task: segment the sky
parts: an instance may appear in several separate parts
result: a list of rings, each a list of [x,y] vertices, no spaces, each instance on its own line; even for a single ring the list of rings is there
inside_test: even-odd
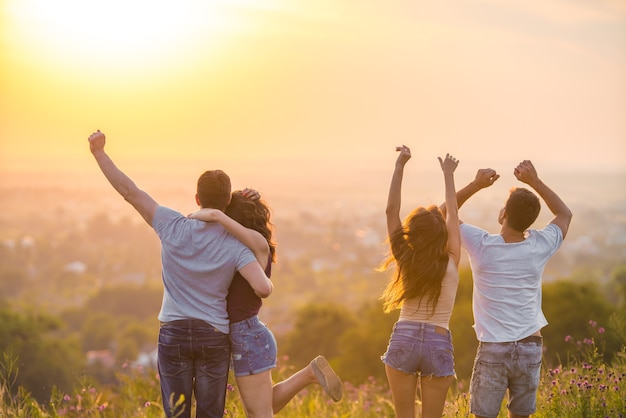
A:
[[[107,135],[107,151],[122,169],[163,174],[193,172],[193,176],[208,168],[222,168],[251,182],[270,178],[294,178],[328,182],[346,175],[390,175],[397,144],[411,146],[414,168],[438,168],[436,157],[449,152],[461,160],[460,169],[472,170],[487,166],[510,172],[519,161],[530,158],[542,170],[624,172],[626,165],[626,3],[622,0],[468,0],[463,2],[407,0],[385,1],[351,0],[104,0],[0,0],[0,172],[25,172],[39,168],[62,173],[98,171],[88,151],[87,136],[98,128]]]

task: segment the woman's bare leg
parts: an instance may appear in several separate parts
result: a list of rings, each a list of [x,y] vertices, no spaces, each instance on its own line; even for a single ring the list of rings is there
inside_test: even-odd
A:
[[[313,383],[317,383],[316,377],[311,368],[310,364],[300,370],[285,380],[278,383],[273,386],[273,398],[272,402],[273,406],[273,412],[276,413],[283,409],[294,396],[307,386]]]
[[[454,379],[454,376],[443,377],[423,376],[420,380],[422,405],[422,418],[441,418],[442,416],[448,390]]]
[[[386,365],[385,368],[387,377],[392,393],[396,414],[397,418],[415,418],[415,407],[417,384],[417,376],[407,374],[390,367]]]
[[[235,377],[239,391],[246,413],[249,418],[268,418],[273,417],[272,402],[272,389],[271,370],[254,375]]]

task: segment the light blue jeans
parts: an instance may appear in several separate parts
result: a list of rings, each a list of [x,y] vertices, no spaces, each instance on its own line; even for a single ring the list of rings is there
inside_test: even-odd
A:
[[[509,394],[507,406],[512,413],[520,415],[530,415],[536,411],[536,395],[539,384],[542,359],[542,346],[541,337],[532,337],[535,341],[525,342],[516,342],[494,343],[480,342],[474,363],[470,386],[470,410],[472,414],[487,417],[494,417],[498,415],[503,398],[508,390]]]

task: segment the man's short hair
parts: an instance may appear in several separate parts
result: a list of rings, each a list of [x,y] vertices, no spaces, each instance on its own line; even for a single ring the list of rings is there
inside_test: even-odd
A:
[[[540,209],[540,202],[538,197],[532,192],[525,188],[512,188],[505,206],[507,217],[507,222],[514,230],[522,232],[529,228],[539,215]]]
[[[200,204],[202,208],[211,208],[218,209],[223,211],[227,206],[230,201],[231,195],[231,184],[229,176],[221,170],[208,170],[199,177],[197,184],[197,193]]]

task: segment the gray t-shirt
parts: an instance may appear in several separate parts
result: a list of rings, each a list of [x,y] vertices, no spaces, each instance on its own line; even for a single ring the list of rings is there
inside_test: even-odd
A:
[[[256,258],[250,250],[217,223],[209,223],[185,217],[180,213],[160,205],[156,210],[152,224],[161,241],[162,275],[164,290],[162,305],[158,318],[162,323],[182,319],[201,319],[225,333],[229,333],[229,322],[226,306],[226,295],[235,272],[252,262],[256,262]]]
[[[462,245],[469,255],[474,284],[473,297],[474,328],[479,342],[510,342],[517,341],[531,335],[546,325],[547,321],[542,311],[542,275],[547,262],[560,246],[563,240],[562,230],[556,224],[550,224],[541,230],[530,230],[525,240],[517,243],[506,243],[500,234],[491,234],[480,228],[464,223],[460,226]]]

